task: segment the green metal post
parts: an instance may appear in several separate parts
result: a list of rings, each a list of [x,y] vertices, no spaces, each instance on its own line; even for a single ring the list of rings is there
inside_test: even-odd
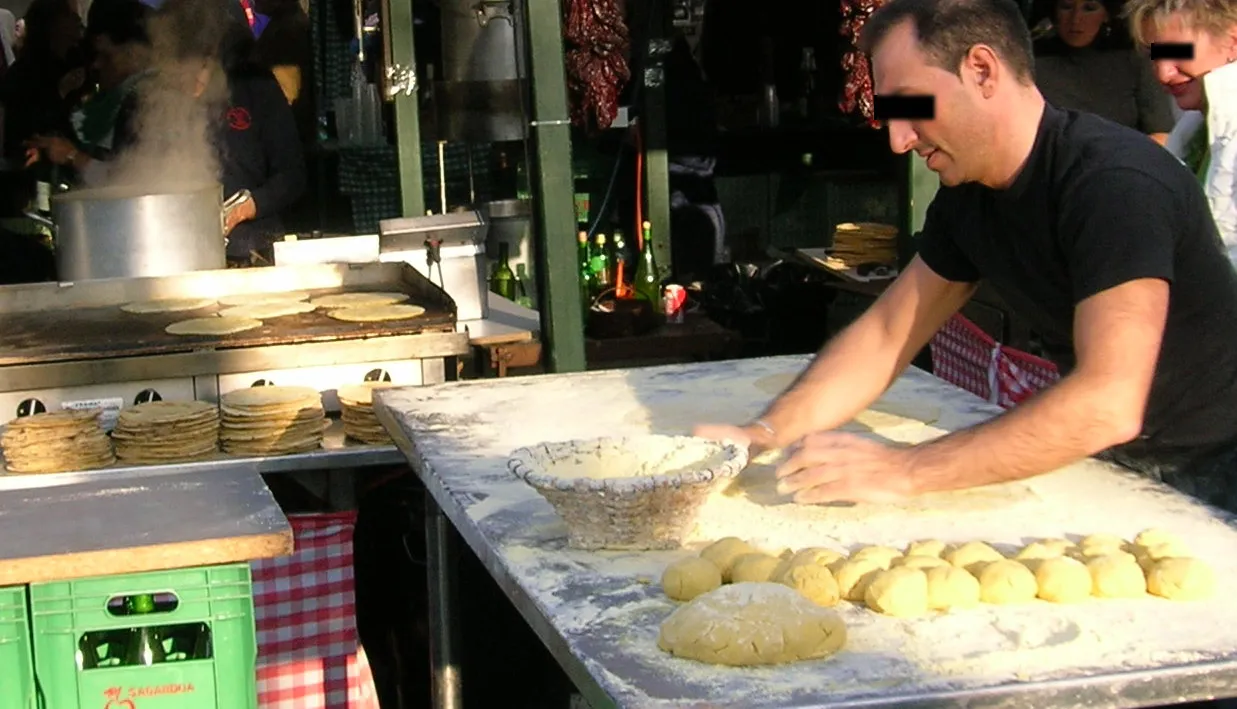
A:
[[[395,132],[403,215],[407,217],[423,216],[425,212],[418,102],[419,90],[411,95],[400,93],[394,99]],[[394,61],[416,68],[413,23],[412,0],[389,0],[385,3],[389,22],[390,54]]]
[[[635,78],[643,82],[642,138],[645,150],[645,179],[647,202],[646,219],[651,223],[655,256],[659,267],[665,275],[672,271],[671,248],[669,166],[667,144],[666,109],[666,93],[664,61],[671,48],[667,27],[668,17],[664,4],[658,0],[649,0],[645,11],[655,13],[651,22],[645,21],[651,29],[646,46],[642,48],[646,53],[647,59],[645,76]]]
[[[562,36],[562,11],[559,0],[525,0],[525,23],[528,29],[533,114],[530,138],[535,149],[535,169],[529,171],[537,212],[536,226],[545,293],[541,301],[542,338],[548,350],[547,363],[552,372],[583,371],[586,367],[583,328],[583,305],[580,298],[575,221],[571,144]]]
[[[910,206],[911,219],[910,228],[912,234],[921,230],[925,221],[927,209],[939,188],[940,183],[938,175],[927,167],[925,161],[913,155],[909,155]]]

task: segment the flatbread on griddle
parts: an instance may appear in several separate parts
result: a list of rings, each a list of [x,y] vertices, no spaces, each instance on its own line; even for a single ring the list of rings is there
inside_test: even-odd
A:
[[[193,335],[216,336],[233,334],[262,327],[263,323],[259,320],[233,317],[218,317],[199,318],[176,322],[165,328],[165,332],[174,335]]]
[[[327,295],[312,299],[310,302],[317,307],[326,308],[345,308],[387,305],[408,301],[409,296],[403,293],[387,292],[353,292]]]
[[[288,303],[305,301],[309,299],[309,293],[298,291],[290,292],[259,293],[247,294],[231,294],[219,298],[220,305],[224,306],[263,305]]]
[[[424,314],[425,308],[415,305],[375,305],[368,306],[340,308],[332,310],[327,313],[328,317],[347,322],[360,322],[358,323],[404,320],[414,318]]]
[[[217,314],[221,317],[232,317],[262,320],[312,312],[317,307],[305,302],[287,301],[283,302],[248,304],[225,308]]]
[[[203,309],[215,305],[216,301],[208,298],[177,298],[128,303],[119,307],[124,312],[136,314],[147,314],[189,311]]]

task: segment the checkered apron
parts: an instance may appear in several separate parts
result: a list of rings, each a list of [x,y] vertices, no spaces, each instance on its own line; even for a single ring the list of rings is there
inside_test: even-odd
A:
[[[1055,364],[1042,358],[1002,345],[976,325],[960,314],[955,314],[935,335],[929,344],[934,375],[1003,408],[1011,408],[1059,379],[1059,373]]]
[[[295,539],[295,552],[290,556],[252,562],[258,648],[257,675],[259,706],[263,709],[380,709],[370,668],[356,630],[353,560],[353,536],[357,512],[326,514],[288,515]]]

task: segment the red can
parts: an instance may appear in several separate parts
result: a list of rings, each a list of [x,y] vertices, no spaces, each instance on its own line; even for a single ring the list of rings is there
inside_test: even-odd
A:
[[[672,284],[665,287],[663,294],[663,307],[667,322],[675,324],[683,322],[683,314],[686,297],[686,289],[679,285]]]

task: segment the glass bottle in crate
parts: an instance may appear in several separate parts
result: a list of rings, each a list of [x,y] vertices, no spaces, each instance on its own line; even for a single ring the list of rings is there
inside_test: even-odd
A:
[[[643,242],[641,246],[639,259],[633,285],[637,298],[649,301],[659,310],[661,309],[661,277],[656,261],[651,238],[651,223],[647,221],[642,223],[643,235]]]
[[[503,241],[499,246],[499,259],[492,273],[489,286],[491,291],[509,300],[514,301],[516,297],[515,284],[515,275],[509,265],[509,245]]]
[[[165,662],[166,653],[158,627],[145,626],[133,628],[130,632],[125,664],[132,666],[148,666]],[[126,598],[126,615],[138,617],[155,613],[154,595],[149,594],[136,594]]]

